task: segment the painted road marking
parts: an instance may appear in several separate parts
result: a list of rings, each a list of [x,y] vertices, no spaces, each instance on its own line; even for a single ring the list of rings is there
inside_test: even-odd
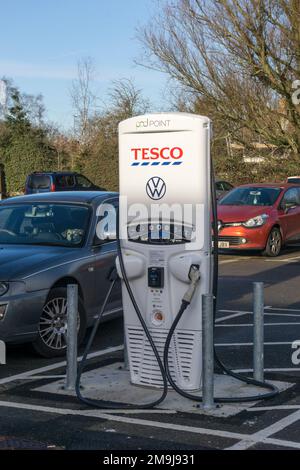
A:
[[[289,447],[293,448],[300,449],[300,443],[298,443],[294,441],[290,441],[274,438],[266,438],[268,439],[264,439],[263,442],[264,444],[268,444],[272,445],[273,444],[277,446]]]
[[[245,315],[251,312],[238,312],[236,313],[222,317],[216,319],[215,322],[216,323],[230,319],[241,316]]]
[[[43,406],[10,402],[0,401],[0,407],[4,407],[64,415],[83,416],[93,418],[98,418],[111,421],[121,422],[127,424],[132,424],[144,427],[150,427],[154,428],[167,429],[171,431],[182,432],[233,439],[241,441],[227,449],[245,449],[262,442],[268,444],[268,443],[288,447],[300,448],[300,443],[285,440],[270,438],[271,435],[299,420],[300,416],[300,410],[293,414],[264,429],[253,434],[245,434],[215,429],[204,428],[154,421],[128,417],[110,414],[106,412],[104,413],[100,410],[76,410],[56,408]],[[144,413],[146,410],[138,410]],[[161,413],[163,410],[156,410]],[[153,412],[153,410],[148,410],[148,412]]]
[[[283,258],[277,259],[265,259],[266,262],[298,262],[296,261],[300,260],[300,256],[296,256],[296,257],[285,258],[281,259]]]
[[[264,371],[267,372],[296,372],[300,371],[300,368],[294,367],[290,368],[264,368]],[[240,373],[244,373],[253,372],[253,369],[251,368],[246,369],[246,368],[244,369],[234,369],[234,372]]]
[[[247,411],[265,411],[284,410],[299,410],[300,408],[300,404],[298,405],[285,405],[269,406],[265,406],[261,407],[255,406],[252,408],[247,409]]]
[[[275,316],[294,317],[298,317],[299,319],[300,314],[300,310],[294,309],[285,309],[277,308],[265,307],[265,310],[278,310],[274,312],[264,312],[264,316]],[[223,321],[227,319],[232,318],[235,316],[239,316],[249,314],[249,315],[253,315],[253,311],[233,310],[225,309],[221,309],[223,310],[218,310],[218,312],[223,313],[232,313],[233,316],[231,317],[230,316],[220,317],[216,320],[216,322],[221,321]],[[299,312],[299,314],[295,313],[283,313],[277,312],[280,310],[286,312]]]
[[[122,416],[114,416],[100,410],[77,410],[56,408],[44,406],[11,402],[0,401],[0,406],[4,407],[43,412],[66,415],[84,416],[94,418],[92,417],[113,421],[122,422],[128,424],[133,424],[148,427],[167,429],[175,431],[179,431],[197,434],[209,435],[227,438],[231,438],[237,440],[248,440],[252,443],[251,435],[219,430],[211,429],[182,425],[178,425],[170,423],[160,422],[135,418],[131,418]],[[123,413],[123,410],[119,411],[119,413]]]
[[[300,410],[296,411],[296,412],[289,415],[285,417],[273,424],[257,432],[252,435],[253,443],[247,439],[245,439],[234,445],[226,449],[228,450],[246,450],[254,445],[258,442],[264,442],[266,438],[268,438],[273,435],[294,423],[300,420]],[[294,443],[294,444],[298,445],[300,449],[300,443]],[[276,441],[276,439],[273,440]]]
[[[242,323],[238,324],[219,324],[215,326],[217,327],[253,327],[253,323]],[[295,326],[296,325],[300,325],[300,323],[298,322],[290,322],[272,323],[268,322],[270,323],[264,323],[264,326],[282,326],[291,325]]]
[[[266,309],[271,310],[283,311],[294,312],[300,312],[300,309],[285,308],[281,308],[280,306],[280,308],[270,307],[265,307]]]
[[[219,261],[219,265],[227,264],[232,263],[239,262],[245,260],[252,259],[249,257],[245,257],[241,258],[232,258],[225,260],[223,260]]]
[[[62,362],[55,363],[51,365],[39,368],[24,372],[4,378],[0,380],[0,385],[6,384],[12,382],[16,380],[27,378],[34,375],[39,374],[53,370],[62,367],[66,365],[66,361],[60,361]],[[122,345],[117,346],[98,351],[92,353],[88,355],[88,359],[105,355],[111,353],[123,350],[124,346]],[[82,360],[82,356],[78,357],[78,361]]]
[[[225,347],[248,346],[253,346],[253,342],[247,342],[243,343],[216,343],[215,346],[221,347]],[[285,342],[264,342],[264,345],[267,346],[287,345],[290,345],[294,343],[294,341],[289,341]]]

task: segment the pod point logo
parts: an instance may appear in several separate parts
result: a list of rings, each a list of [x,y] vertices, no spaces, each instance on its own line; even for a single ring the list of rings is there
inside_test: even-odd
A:
[[[164,180],[159,177],[156,176],[151,178],[147,181],[146,188],[147,195],[152,199],[154,200],[158,200],[160,199],[165,195],[166,191],[166,185],[164,181]]]

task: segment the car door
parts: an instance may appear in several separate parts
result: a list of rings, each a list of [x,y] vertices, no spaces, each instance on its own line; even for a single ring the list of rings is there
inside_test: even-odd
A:
[[[110,285],[108,277],[111,271],[115,266],[115,261],[117,254],[117,244],[116,240],[99,240],[95,233],[94,243],[95,265],[95,290],[96,312],[97,314],[104,300]],[[118,280],[111,294],[104,316],[112,316],[120,314],[122,308],[121,291],[121,282]],[[112,199],[108,199],[102,202],[102,204],[109,204],[112,208],[113,217],[116,217],[118,202],[117,197]],[[96,228],[104,216],[98,216],[96,219]]]
[[[284,234],[284,238],[288,241],[297,240],[300,236],[300,188],[292,187],[287,190],[284,194],[279,206],[278,212],[281,225]]]

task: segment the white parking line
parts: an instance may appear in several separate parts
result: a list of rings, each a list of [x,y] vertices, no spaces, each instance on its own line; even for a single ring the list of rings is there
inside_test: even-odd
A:
[[[284,410],[299,410],[300,408],[300,404],[298,405],[285,405],[269,406],[265,406],[261,407],[255,406],[251,408],[247,409],[247,411],[265,411]]]
[[[296,309],[273,308],[272,308],[268,306],[269,307],[265,307],[265,310],[276,310],[273,312],[264,312],[265,317],[266,316],[274,316],[295,317],[300,317],[300,310]],[[234,310],[226,309],[221,309],[217,312],[224,313],[232,313],[233,316],[239,316],[249,314],[249,315],[253,315],[253,311]],[[229,316],[221,317],[216,320],[216,322],[221,321],[223,321],[227,319],[234,318]],[[293,313],[280,313],[280,311],[285,312],[299,312],[299,314]]]
[[[278,421],[262,430],[257,432],[252,435],[253,440],[252,444],[247,438],[234,445],[226,449],[229,450],[244,450],[250,448],[258,442],[262,442],[274,434],[278,432],[296,422],[300,420],[300,410],[287,416]],[[300,443],[295,443],[300,449]],[[276,439],[273,440],[276,441]]]
[[[191,433],[196,434],[208,435],[239,440],[250,440],[252,446],[251,435],[213,429],[209,429],[183,425],[177,425],[175,424],[127,417],[116,415],[118,416],[111,415],[106,412],[102,412],[101,410],[77,410],[56,408],[36,405],[11,402],[0,401],[0,407],[6,407],[27,410],[43,412],[56,414],[92,417],[113,421],[122,422],[128,424],[133,424],[147,427],[151,427]],[[119,411],[119,413],[123,413],[123,410]]]
[[[253,323],[240,323],[236,324],[219,324],[215,326],[217,327],[253,327]],[[270,323],[264,323],[264,326],[283,326],[290,325],[294,326],[296,325],[300,325],[300,322],[292,322],[276,323],[272,323],[268,322]]]
[[[164,429],[180,432],[218,437],[239,440],[239,442],[226,449],[246,449],[258,443],[273,444],[286,447],[300,448],[300,443],[285,440],[270,438],[271,435],[299,420],[300,416],[300,410],[270,426],[253,434],[244,434],[221,430],[182,425],[178,425],[170,423],[128,417],[124,416],[109,414],[107,411],[103,412],[100,410],[76,410],[56,408],[43,406],[11,402],[0,401],[0,407],[3,407],[65,415],[82,416],[93,418],[98,418],[111,421],[121,422],[127,424],[132,424],[137,426]],[[145,410],[125,410],[128,412],[134,413],[138,412],[145,413]],[[170,410],[156,410],[159,413]],[[146,410],[152,414],[154,410]],[[118,412],[124,414],[124,410]]]
[[[300,256],[296,256],[296,257],[285,258],[275,259],[265,259],[266,262],[294,262],[300,260]]]
[[[253,346],[253,342],[247,342],[243,343],[216,343],[215,346],[222,347],[227,347],[246,346]],[[294,341],[289,341],[287,342],[264,342],[264,345],[267,346],[289,345],[293,344]]]
[[[62,367],[66,365],[66,361],[61,361],[44,367],[31,370],[7,377],[0,380],[0,385],[6,384],[12,382],[16,380],[20,380],[34,375],[39,374],[53,370]],[[102,356],[110,353],[120,351],[124,349],[124,345],[117,346],[98,351],[89,354],[88,357],[90,359],[96,357]],[[78,361],[82,360],[82,356],[78,357]]]
[[[285,447],[289,447],[297,449],[300,449],[300,443],[298,443],[294,441],[290,441],[274,438],[267,438],[263,440],[263,444],[268,444]]]
[[[294,312],[300,312],[300,309],[284,308],[266,307],[265,307],[266,309],[271,310],[281,311]]]
[[[300,368],[295,367],[291,368],[278,368],[274,367],[276,368],[264,368],[264,371],[267,372],[296,372],[300,371]],[[234,372],[240,373],[244,373],[253,372],[253,369],[251,368],[246,369],[246,368],[244,369],[234,369]]]
[[[292,312],[299,312],[300,314],[300,309],[286,308],[279,307],[265,306],[264,309],[267,310],[283,311]],[[225,313],[240,313],[240,312],[252,314],[254,312],[252,311],[237,310],[227,309],[219,309],[218,312]]]
[[[231,258],[233,259],[223,260],[219,261],[219,265],[227,264],[232,263],[239,262],[242,260],[238,258]],[[250,259],[248,258],[242,258],[245,259]]]
[[[238,312],[236,313],[222,317],[216,319],[215,322],[216,323],[227,320],[233,318],[245,315],[246,314],[251,312]]]

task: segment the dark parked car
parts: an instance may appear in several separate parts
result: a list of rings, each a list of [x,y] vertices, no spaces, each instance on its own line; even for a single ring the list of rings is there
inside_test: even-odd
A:
[[[92,325],[106,294],[109,284],[107,276],[115,262],[116,252],[116,241],[100,240],[96,235],[96,226],[98,222],[97,209],[101,204],[109,202],[114,206],[118,206],[118,194],[106,192],[59,192],[24,196],[9,199],[0,204],[0,338],[6,342],[16,343],[31,342],[37,352],[47,357],[57,356],[63,354],[66,346],[65,335],[67,327],[66,316],[66,308],[67,284],[77,282],[80,296],[78,317],[79,341],[83,339],[87,327]],[[111,318],[122,313],[121,290],[118,284],[111,297],[105,316]]]
[[[83,175],[75,172],[36,172],[29,175],[27,178],[25,186],[25,194],[29,194],[62,191],[95,191],[99,190],[103,191],[106,190],[95,185],[87,178]]]
[[[234,188],[234,186],[228,182],[220,179],[216,179],[215,183],[216,191],[216,196],[218,200],[220,199],[226,194]]]

